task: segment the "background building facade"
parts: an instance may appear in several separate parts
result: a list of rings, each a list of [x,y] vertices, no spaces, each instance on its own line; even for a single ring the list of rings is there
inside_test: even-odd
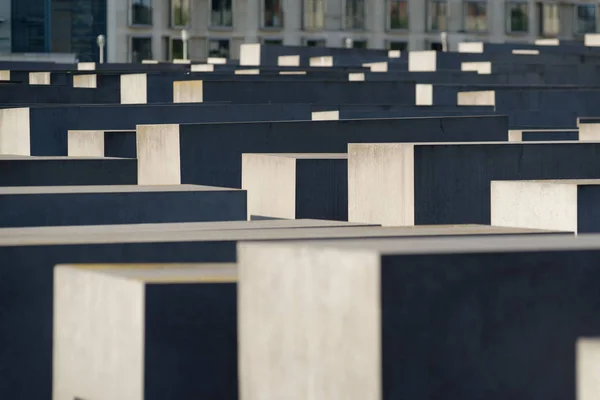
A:
[[[95,38],[100,33],[107,35],[107,57],[110,62],[124,62],[150,59],[165,60],[182,57],[181,29],[187,29],[190,34],[190,58],[200,60],[210,56],[238,57],[240,44],[256,42],[299,45],[341,47],[350,37],[354,47],[385,48],[405,50],[436,49],[440,47],[440,32],[448,32],[449,48],[454,49],[458,42],[466,40],[529,42],[538,37],[581,38],[585,33],[599,31],[599,0],[544,1],[530,0],[12,0],[12,21],[8,22],[12,36],[12,52],[42,51],[75,52],[82,61],[97,60],[98,54]],[[8,24],[4,22],[0,24],[0,39]]]

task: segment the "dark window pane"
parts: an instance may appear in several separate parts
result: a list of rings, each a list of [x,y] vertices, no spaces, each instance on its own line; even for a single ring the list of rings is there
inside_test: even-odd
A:
[[[153,58],[152,53],[152,42],[151,38],[139,38],[135,37],[131,39],[131,61],[135,63],[139,63],[143,60]]]

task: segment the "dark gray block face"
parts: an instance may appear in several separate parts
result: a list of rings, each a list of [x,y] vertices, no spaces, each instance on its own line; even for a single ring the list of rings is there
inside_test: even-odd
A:
[[[137,161],[133,159],[76,158],[68,157],[35,157],[13,156],[0,156],[0,186],[55,186],[78,185],[137,185]]]
[[[73,186],[0,188],[0,227],[98,225],[176,222],[234,221],[246,219],[246,191],[188,185],[178,186],[118,186]]]
[[[416,240],[351,241],[320,246],[316,244],[240,244],[239,253],[240,374],[242,398],[253,400],[264,397],[302,399],[292,391],[311,378],[315,383],[314,392],[333,391],[348,399],[372,398],[425,400],[434,399],[575,399],[575,343],[581,336],[599,336],[600,293],[594,283],[600,278],[598,235],[587,238],[479,238]],[[333,358],[354,363],[355,368],[318,368]],[[268,317],[276,309],[285,309],[292,304],[296,314],[293,323],[281,315]],[[271,368],[276,365],[289,365],[285,372],[296,378],[278,385],[281,373]],[[251,298],[260,289],[260,311]],[[271,282],[262,285],[257,281],[268,273]],[[308,355],[303,361],[290,355],[301,352]],[[354,336],[341,327],[355,328]],[[284,293],[291,281],[295,290]],[[352,349],[352,356],[345,355],[344,349]],[[324,282],[336,281],[335,289]],[[270,328],[262,330],[253,321]],[[343,378],[354,376],[352,384]]]
[[[296,164],[296,218],[319,218],[344,221],[348,219],[348,166],[347,159],[297,159]]]
[[[144,395],[145,400],[158,400],[170,398],[214,398],[234,400],[238,398],[237,357],[237,306],[236,283],[222,283],[218,284],[155,284],[146,286],[146,315]]]
[[[600,203],[600,185],[583,185],[577,187],[577,226],[578,233],[595,233],[600,232],[600,207],[598,206]]]
[[[151,184],[167,184],[188,183],[237,188],[241,187],[241,165],[243,153],[346,153],[348,143],[383,142],[424,142],[444,140],[449,141],[488,141],[507,140],[507,119],[501,116],[483,116],[481,117],[459,117],[388,119],[304,122],[281,122],[238,124],[205,124],[172,126],[172,131],[169,135],[179,136],[180,176],[164,182],[155,182]],[[138,153],[140,164],[140,174],[156,176],[151,169],[162,167],[149,165],[144,157]],[[140,132],[144,130],[148,138],[152,137],[154,129],[163,130],[160,126],[146,126],[138,128],[138,151],[141,144]],[[173,162],[177,156],[173,154],[165,154],[164,158]],[[139,184],[148,184],[141,179]]]
[[[104,133],[104,156],[107,157],[132,158],[136,158],[136,140],[135,131],[110,131]]]
[[[59,264],[123,263],[236,262],[236,243],[241,240],[299,240],[317,238],[340,238],[439,235],[458,234],[469,235],[524,233],[552,234],[549,232],[488,227],[439,227],[384,229],[373,227],[358,227],[326,229],[322,228],[260,229],[204,230],[200,227],[194,229],[189,226],[241,224],[237,223],[174,224],[139,226],[124,225],[120,226],[0,229],[0,316],[4,329],[0,329],[0,377],[0,399],[51,398],[52,370],[52,351],[53,267]],[[262,221],[248,224],[282,225],[284,221]],[[290,227],[297,224],[290,221],[285,221]]]
[[[111,89],[74,88],[66,86],[37,85],[17,84],[0,84],[0,104],[31,104],[42,103],[73,104],[115,104],[119,103],[119,92]]]

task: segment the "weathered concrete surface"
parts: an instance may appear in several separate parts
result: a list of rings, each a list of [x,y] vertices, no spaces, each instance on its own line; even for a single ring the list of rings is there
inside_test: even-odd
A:
[[[536,181],[493,181],[491,187],[491,224],[501,226],[524,227],[542,229],[553,229],[584,233],[600,232],[600,212],[597,206],[600,201],[600,180],[540,180]]]
[[[348,203],[347,198],[348,194],[347,185],[347,154],[305,154],[289,153],[287,154],[242,154],[242,188],[246,190],[248,195],[248,218],[256,217],[295,218],[312,218],[332,220],[347,220]]]
[[[69,398],[104,398],[117,399],[204,398],[237,399],[236,292],[237,270],[235,264],[219,263],[215,264],[94,265],[58,266],[55,270],[54,295],[54,362],[53,395],[54,399]]]
[[[582,179],[600,178],[600,160],[597,155],[600,150],[600,142],[571,142],[446,143],[418,144],[352,144],[348,145],[349,163],[349,220],[387,225],[410,225],[477,223],[486,224],[490,222],[490,186],[492,180]]]
[[[246,219],[246,192],[241,190],[192,185],[170,186],[129,186],[114,185],[110,186],[63,186],[41,187],[14,187],[0,188],[0,227],[55,226],[127,224],[177,222],[230,221]]]
[[[600,397],[600,339],[597,337],[582,337],[577,340],[576,346],[576,362],[577,384],[576,388],[577,394],[577,400],[593,400]]]
[[[0,230],[0,306],[4,330],[0,329],[0,373],[3,378],[0,382],[0,398],[50,398],[52,377],[52,272],[54,265],[69,263],[154,263],[203,262],[236,262],[236,242],[252,240],[287,240],[380,237],[435,236],[453,234],[471,235],[520,233],[527,234],[553,234],[552,232],[475,226],[459,227],[418,227],[386,229],[376,227],[292,228],[297,223],[289,221],[246,222],[247,226],[284,225],[289,228],[240,229],[241,222],[181,224],[158,224],[134,226],[130,225],[110,225],[98,227],[6,228]],[[237,229],[205,230],[202,226],[222,226],[233,223]]]
[[[296,243],[242,243],[238,249],[239,282],[238,286],[240,373],[240,393],[242,399],[285,398],[404,399],[458,398],[467,400],[516,398],[521,399],[575,399],[575,341],[582,335],[599,336],[600,320],[592,317],[600,312],[600,292],[594,284],[600,277],[597,260],[600,255],[600,238],[595,235],[583,238],[519,237],[456,238]]]
[[[381,142],[403,142],[507,140],[507,122],[504,116],[479,116],[475,117],[446,117],[328,121],[233,123],[176,125],[149,125],[137,126],[139,184],[177,184],[184,183],[241,188],[242,162],[242,153],[346,153],[348,143]]]

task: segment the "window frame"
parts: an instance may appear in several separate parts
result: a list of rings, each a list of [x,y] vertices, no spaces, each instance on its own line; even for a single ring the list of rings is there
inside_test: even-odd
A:
[[[530,11],[529,3],[525,0],[511,0],[506,2],[505,11],[506,33],[512,35],[525,35],[529,34],[530,30]],[[512,23],[511,14],[512,6],[525,6],[526,10],[526,15],[525,13],[526,21],[526,30],[514,31],[512,29]]]
[[[588,33],[598,33],[598,17],[599,5],[596,3],[577,3],[573,5],[573,20],[574,18],[573,25],[574,29],[573,30],[573,36],[583,36]],[[578,15],[579,7],[586,7],[593,6],[595,10],[594,26],[594,30],[590,32],[581,31],[579,28],[579,17]]]
[[[467,33],[476,34],[485,34],[489,33],[490,26],[489,13],[489,4],[488,0],[463,0],[463,10],[462,15],[463,19],[462,23],[463,27],[463,32]],[[471,4],[476,4],[485,6],[485,17],[486,23],[485,29],[481,30],[477,29],[467,29],[468,7]]]
[[[559,3],[547,2],[539,2],[538,6],[536,11],[538,12],[537,18],[538,26],[538,30],[537,34],[543,38],[558,38],[561,34],[561,11]],[[543,12],[546,7],[552,7],[556,9],[557,25],[558,30],[554,33],[547,33],[543,30],[545,29]]]
[[[232,47],[232,39],[227,37],[208,37],[206,40],[206,54],[207,58],[210,57],[224,57],[228,59],[230,59]],[[220,55],[211,55],[210,52],[211,52],[210,45],[211,41],[224,41],[228,42],[228,53],[230,53],[226,56]]]
[[[231,3],[231,25],[217,25],[213,24],[213,13],[212,4],[213,0],[209,0],[208,5],[209,10],[208,15],[208,29],[211,30],[230,31],[234,29],[235,20],[234,15],[234,0],[217,0],[221,3],[228,1]],[[222,8],[220,13],[223,13]]]
[[[137,28],[135,27],[141,28],[154,27],[154,9],[153,4],[154,6],[154,0],[128,0],[128,9],[129,19],[128,17],[129,27]],[[150,19],[149,23],[142,23],[134,22],[134,9],[133,11],[134,4],[139,2],[143,3],[148,2],[150,11],[149,13]]]
[[[397,32],[408,32],[410,29],[410,12],[409,8],[410,2],[409,0],[386,0],[387,7],[386,14],[386,26],[388,31]],[[393,3],[402,3],[403,1],[406,5],[406,9],[407,17],[406,19],[407,23],[406,27],[398,28],[392,28],[392,13],[391,11]]]
[[[176,29],[183,29],[190,28],[191,24],[192,10],[192,0],[169,0],[170,27]],[[188,13],[187,23],[184,25],[176,25],[175,23],[174,2],[185,2],[187,1],[188,5],[187,9]]]
[[[447,31],[448,27],[448,11],[449,9],[448,0],[427,0],[426,17],[426,26],[427,32],[437,33]],[[433,20],[431,10],[431,6],[434,4],[444,4],[446,8],[444,17],[445,19],[445,29],[433,29]]]
[[[136,39],[140,39],[149,40],[150,42],[150,53],[151,57],[148,59],[153,59],[153,50],[152,35],[148,34],[132,34],[134,35],[129,35],[128,45],[128,59],[130,63],[134,63],[135,62],[133,58],[133,41]],[[140,64],[142,60],[147,59],[143,57],[140,61]]]
[[[302,30],[310,32],[317,32],[325,30],[326,20],[325,15],[327,8],[327,0],[302,0]],[[323,10],[322,25],[319,27],[310,26],[312,27],[307,27],[307,23],[306,18],[307,13],[306,9],[308,1],[313,2],[321,2]]]
[[[366,30],[367,20],[366,10],[367,6],[367,0],[344,0],[341,5],[342,9],[341,16],[342,14],[342,25],[341,29],[344,31],[349,31],[362,32]],[[353,2],[358,1],[362,2],[362,26],[358,27],[349,27],[348,24],[349,20],[347,12],[349,2]],[[356,20],[356,17],[353,19]]]

